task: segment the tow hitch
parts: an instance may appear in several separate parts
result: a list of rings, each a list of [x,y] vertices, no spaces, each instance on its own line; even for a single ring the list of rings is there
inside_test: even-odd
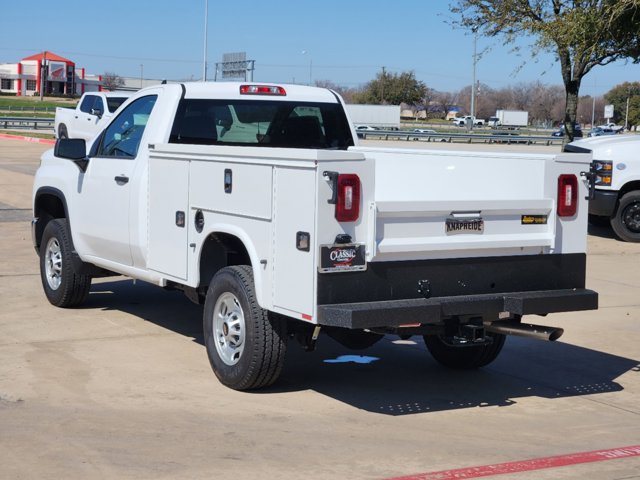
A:
[[[482,317],[470,319],[468,323],[461,323],[459,319],[455,318],[445,321],[445,326],[443,340],[447,343],[453,346],[474,346],[491,344],[493,341],[492,337],[486,335],[486,331],[484,327]]]

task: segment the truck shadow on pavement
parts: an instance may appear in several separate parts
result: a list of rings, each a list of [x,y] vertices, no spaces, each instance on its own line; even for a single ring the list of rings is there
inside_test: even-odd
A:
[[[601,224],[603,225],[597,225],[590,223],[588,225],[588,235],[608,239],[617,239],[612,229],[609,225]]]
[[[359,409],[385,415],[398,416],[479,407],[505,407],[517,404],[519,398],[537,397],[549,400],[622,391],[623,387],[615,380],[627,372],[640,374],[640,360],[622,357],[557,341],[552,343],[513,337],[508,338],[503,351],[496,361],[484,368],[472,371],[448,370],[433,360],[419,336],[403,342],[394,336],[388,336],[369,349],[357,351],[349,350],[322,334],[314,352],[305,352],[293,339],[288,343],[287,357],[281,377],[275,386],[247,394],[254,395],[275,395],[306,390],[311,390]],[[202,307],[193,304],[179,292],[167,292],[146,283],[123,280],[97,283],[93,287],[85,308],[123,311],[189,338],[202,345]],[[203,362],[207,361],[203,350]]]

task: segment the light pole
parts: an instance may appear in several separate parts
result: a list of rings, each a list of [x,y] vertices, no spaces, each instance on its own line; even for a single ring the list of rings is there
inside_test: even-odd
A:
[[[628,91],[628,93],[626,103],[625,123],[624,129],[627,130],[628,130],[628,122],[629,108],[631,92],[631,88],[629,86]]]
[[[204,37],[203,60],[203,68],[202,81],[205,82],[207,81],[207,44],[208,22],[208,0],[205,0],[204,31]]]
[[[142,90],[143,86],[143,64],[140,64],[140,87]]]
[[[471,97],[470,114],[472,117],[471,127],[472,129],[475,119],[475,99],[476,77],[477,51],[477,31],[474,27],[473,32],[474,36],[473,47],[473,71],[472,76]]]
[[[312,59],[310,53],[309,56],[309,84],[307,85],[311,86],[312,84]],[[307,50],[303,50],[302,53],[302,55],[307,55],[308,53],[308,51]]]

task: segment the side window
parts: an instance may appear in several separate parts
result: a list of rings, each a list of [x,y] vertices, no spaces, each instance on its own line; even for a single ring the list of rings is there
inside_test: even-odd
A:
[[[102,113],[103,115],[104,111],[104,105],[102,97],[98,96],[94,96],[95,100],[93,106],[91,107],[93,111],[98,111]]]
[[[156,95],[141,97],[129,105],[112,121],[105,131],[96,152],[96,156],[105,157],[134,158],[137,154],[149,116],[157,99]]]
[[[85,113],[91,113],[91,109],[94,108],[94,104],[97,97],[93,95],[88,95],[86,96],[85,96],[80,106],[80,110]]]

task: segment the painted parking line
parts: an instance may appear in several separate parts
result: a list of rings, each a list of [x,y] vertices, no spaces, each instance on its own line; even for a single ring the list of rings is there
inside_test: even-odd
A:
[[[519,461],[473,467],[439,471],[393,478],[388,480],[451,480],[470,479],[505,474],[509,474],[588,463],[619,459],[640,456],[640,445],[623,447],[555,456]]]

